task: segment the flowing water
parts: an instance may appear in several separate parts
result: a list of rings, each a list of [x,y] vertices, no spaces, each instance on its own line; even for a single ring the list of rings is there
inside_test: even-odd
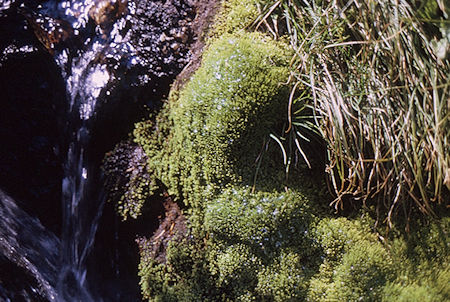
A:
[[[108,20],[113,26],[108,29],[96,28],[96,33],[87,37],[81,37],[81,49],[64,48],[56,51],[55,58],[63,72],[69,99],[67,129],[70,139],[68,151],[64,167],[63,190],[63,229],[61,241],[61,267],[58,275],[57,292],[61,301],[90,301],[94,300],[86,284],[86,277],[87,271],[86,260],[94,241],[96,231],[103,207],[103,197],[92,194],[89,187],[92,167],[87,150],[90,143],[91,119],[95,118],[97,102],[102,92],[106,95],[107,85],[113,77],[106,65],[101,62],[102,57],[117,55],[117,49],[125,46],[127,58],[130,54],[130,45],[111,45],[112,43],[121,44],[126,44],[119,33],[120,24],[116,24],[116,20]],[[82,36],[87,26],[89,14],[94,14],[105,6],[117,7],[124,4],[114,1],[87,1],[64,1],[55,6],[48,6],[47,11],[54,14],[70,24],[71,34],[75,36]],[[53,31],[64,30],[56,27]],[[116,11],[117,16],[122,12]],[[113,48],[116,53],[110,52]],[[77,54],[74,58],[73,53]]]

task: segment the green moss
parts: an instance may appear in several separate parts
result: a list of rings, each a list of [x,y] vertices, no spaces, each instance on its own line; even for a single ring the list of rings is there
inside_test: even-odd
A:
[[[313,247],[309,233],[311,224],[315,219],[314,212],[308,200],[302,195],[296,192],[282,193],[276,193],[262,192],[252,193],[248,187],[239,189],[233,188],[226,191],[215,200],[207,204],[205,213],[204,227],[215,243],[226,246],[234,244],[243,243],[252,248],[259,256],[276,254],[280,249],[289,248],[303,249],[304,254]]]
[[[151,120],[138,124],[134,133],[137,141],[144,149],[149,158],[149,170],[167,186],[170,194],[184,201],[190,211],[191,232],[182,242],[174,241],[168,245],[163,263],[157,262],[141,251],[140,277],[144,296],[152,301],[395,301],[406,301],[422,299],[426,301],[443,301],[449,299],[448,239],[448,227],[433,223],[418,230],[409,238],[404,233],[394,240],[381,240],[365,219],[332,218],[323,213],[315,203],[320,195],[314,186],[302,183],[292,189],[284,190],[286,176],[278,146],[268,138],[271,133],[281,133],[286,111],[287,89],[283,84],[289,76],[287,65],[291,54],[285,45],[257,33],[247,33],[243,31],[253,20],[259,1],[233,1],[224,1],[223,15],[218,20],[216,36],[205,52],[201,66],[181,91],[172,91],[169,100],[160,113]],[[308,198],[301,193],[308,186]]]
[[[387,285],[384,290],[383,301],[398,301],[403,302],[412,301],[431,302],[450,301],[450,267],[448,263],[442,267],[434,268],[434,272],[428,272],[427,274],[419,273],[411,280],[397,280],[396,282],[392,282]]]
[[[304,300],[305,298],[309,282],[304,270],[304,260],[299,253],[289,252],[282,251],[279,256],[272,264],[261,269],[258,274],[258,284],[255,290],[258,294],[261,300],[279,302]]]
[[[250,247],[244,244],[234,244],[236,245],[231,245],[222,250],[215,251],[214,263],[210,266],[212,275],[217,276],[216,286],[224,289],[227,288],[229,297],[237,298],[242,295],[248,296],[256,285],[257,281],[257,271],[261,264],[260,259],[255,255]]]
[[[314,211],[306,198],[295,192],[286,193],[266,192],[252,193],[249,188],[228,189],[216,199],[207,204],[204,227],[207,235],[205,240],[177,242],[169,245],[165,264],[157,263],[145,255],[145,251],[141,251],[141,285],[146,297],[153,301],[170,301],[170,299],[190,301],[298,301],[305,297],[309,278],[314,273],[320,251],[310,236],[310,227],[315,220]]]
[[[165,297],[163,301],[219,301],[417,301],[445,301],[449,299],[450,291],[449,283],[450,271],[448,252],[448,218],[422,226],[421,231],[410,237],[402,235],[387,244],[383,244],[371,228],[372,222],[360,218],[354,219],[324,217],[308,199],[298,192],[253,192],[247,187],[228,189],[206,204],[203,225],[206,235],[202,240],[171,244],[167,255],[167,263],[150,266],[153,270],[143,270],[148,287],[142,287],[154,297]]]
[[[220,11],[217,16],[214,24],[214,28],[213,35],[217,36],[226,33],[233,33],[246,28],[252,24],[252,23],[259,14],[258,5],[261,1],[257,0],[244,1],[236,0],[231,0],[227,1],[222,1],[222,6]]]
[[[382,291],[387,282],[393,278],[393,272],[392,261],[386,250],[382,245],[367,241],[356,243],[342,258],[342,263],[336,267],[333,278],[335,285],[330,295],[331,300],[346,301],[356,301],[360,300],[369,301],[379,301],[381,296]]]
[[[249,188],[228,189],[216,199],[208,204],[205,211],[205,221],[204,226],[209,238],[209,265],[211,273],[218,276],[217,288],[222,288],[230,300],[280,301],[301,300],[306,296],[307,281],[316,268],[318,249],[310,235],[311,225],[316,220],[314,210],[305,197],[296,192],[282,193],[257,192],[252,194]]]
[[[398,273],[397,278],[388,284],[384,290],[383,301],[446,301],[450,300],[450,241],[449,237],[450,229],[450,217],[445,217],[440,219],[432,221],[412,221],[412,228],[409,233],[398,235],[393,240],[390,250],[394,257],[394,265]]]
[[[339,261],[348,250],[358,242],[364,241],[377,242],[375,235],[371,231],[366,224],[359,220],[352,220],[342,217],[340,218],[326,218],[321,220],[317,225],[315,230],[317,238],[319,241],[328,260],[329,261]]]
[[[215,278],[209,273],[205,256],[204,249],[199,242],[187,240],[175,241],[171,241],[166,251],[167,253],[165,263],[160,263],[149,257],[145,248],[140,249],[141,260],[139,267],[140,284],[144,298],[150,301],[222,301],[215,287]]]
[[[289,56],[283,45],[256,34],[225,35],[210,45],[209,49],[205,52],[202,65],[178,96],[174,95],[154,124],[149,123],[139,124],[135,132],[136,141],[142,145],[148,154],[150,167],[169,189],[170,194],[184,198],[187,204],[195,208],[199,208],[204,199],[209,199],[220,189],[228,184],[253,183],[255,173],[258,169],[255,163],[272,131],[281,131],[278,126],[285,113],[286,88],[281,85],[288,78],[287,64]]]
[[[311,301],[357,301],[361,299],[365,301],[380,301],[382,291],[386,283],[394,278],[394,270],[391,257],[387,250],[377,239],[366,223],[361,220],[351,220],[344,218],[331,219],[327,218],[321,220],[317,225],[315,233],[323,252],[323,261],[320,266],[319,273],[312,278],[308,296]]]

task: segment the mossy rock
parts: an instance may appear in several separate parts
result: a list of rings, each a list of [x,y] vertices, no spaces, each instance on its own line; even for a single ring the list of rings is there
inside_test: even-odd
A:
[[[264,192],[252,193],[250,188],[226,189],[216,200],[207,203],[204,226],[207,235],[202,244],[194,240],[170,244],[166,264],[159,264],[141,254],[141,283],[144,293],[154,301],[158,297],[164,297],[168,302],[174,294],[178,300],[199,301],[299,301],[306,297],[308,279],[314,274],[320,252],[310,235],[311,226],[315,221],[314,209],[306,198],[297,192],[280,193],[274,192]]]
[[[252,183],[258,170],[262,179],[273,184],[273,179],[266,178],[263,171],[269,171],[279,179],[283,179],[283,168],[279,163],[270,169],[263,169],[269,165],[271,156],[261,165],[257,161],[269,139],[270,132],[280,133],[285,117],[285,109],[287,97],[287,87],[283,85],[289,74],[287,67],[290,54],[285,45],[274,41],[258,33],[245,33],[238,35],[225,35],[212,43],[204,54],[202,65],[180,93],[173,94],[170,101],[160,114],[163,118],[157,118],[156,124],[139,124],[135,132],[136,141],[142,144],[148,155],[150,167],[169,189],[170,193],[185,200],[188,205],[198,209],[205,199],[209,199],[228,184]]]
[[[205,210],[204,228],[214,242],[226,246],[237,244],[244,244],[252,248],[256,254],[263,258],[268,255],[266,262],[271,260],[271,256],[278,253],[280,249],[289,248],[299,249],[306,255],[308,250],[313,249],[313,243],[310,236],[312,223],[316,220],[314,207],[303,195],[297,192],[258,192],[252,193],[251,188],[245,187],[243,188],[234,188],[226,190],[213,201],[209,202]]]
[[[231,301],[299,301],[305,298],[308,280],[315,270],[320,252],[311,235],[311,227],[316,220],[315,209],[303,195],[297,192],[260,192],[252,193],[250,187],[227,189],[216,199],[208,204],[205,210],[205,218],[204,227],[209,237],[208,246],[208,259],[211,274],[218,277],[216,286],[228,294],[227,298]]]
[[[381,244],[377,244],[373,242],[366,241],[357,243],[343,256],[340,264],[336,267],[333,278],[335,285],[330,295],[331,300],[344,301],[379,301],[384,287],[386,283],[394,278],[394,274],[392,264],[392,259],[386,250]]]
[[[383,301],[403,302],[412,301],[431,302],[450,301],[450,266],[448,262],[442,266],[430,270],[426,273],[420,271],[414,278],[399,278],[397,281],[389,283],[384,289],[383,296]]]
[[[308,296],[309,301],[380,301],[384,286],[395,277],[391,256],[385,246],[378,241],[377,237],[370,228],[368,222],[362,219],[352,219],[342,218],[322,218],[314,229],[314,235],[323,252],[322,259],[318,273],[311,280]]]
[[[211,36],[218,36],[227,33],[231,34],[247,28],[254,22],[256,17],[260,14],[258,10],[258,6],[263,1],[257,0],[251,0],[247,1],[237,0],[232,0],[228,1],[222,1],[222,5],[221,9],[218,14],[214,23],[214,29]]]
[[[147,158],[144,151],[141,147],[129,141],[123,141],[116,145],[113,151],[107,153],[103,162],[102,171],[103,169],[106,195],[107,201],[114,203],[117,213],[125,220],[131,218],[135,219],[142,214],[144,205],[149,200],[157,186],[147,169]],[[152,205],[147,204],[149,209]]]
[[[409,232],[405,234],[397,235],[389,246],[394,259],[394,265],[397,272],[397,278],[386,286],[384,290],[383,301],[420,301],[429,302],[450,300],[450,231],[450,217],[445,217],[434,220],[429,219],[425,220],[422,216],[421,220],[411,221],[411,228]]]
[[[149,270],[141,270],[149,287],[158,295],[186,301],[420,301],[447,301],[450,294],[448,283],[450,276],[448,249],[448,218],[423,226],[421,234],[407,238],[401,236],[384,244],[372,229],[373,221],[365,218],[350,219],[326,217],[313,203],[298,192],[252,192],[251,187],[235,187],[227,190],[206,204],[203,225],[206,235],[201,239],[171,244],[167,263],[149,267],[156,269],[156,274],[151,274]],[[164,272],[160,278],[160,269]]]
[[[147,249],[141,249],[140,253],[141,259],[139,266],[140,283],[143,296],[150,301],[220,301],[217,291],[214,288],[215,280],[209,273],[203,247],[196,241],[187,239],[185,240],[175,240],[170,243],[167,249],[167,254],[165,262],[161,263],[147,256]]]

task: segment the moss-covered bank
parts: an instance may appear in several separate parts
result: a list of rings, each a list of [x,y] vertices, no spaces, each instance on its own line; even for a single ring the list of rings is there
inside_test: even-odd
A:
[[[274,157],[263,156],[273,150],[268,145],[269,135],[273,132],[280,132],[287,95],[287,87],[282,83],[287,81],[289,55],[286,45],[272,40],[259,33],[226,34],[215,40],[204,54],[202,65],[181,92],[173,92],[169,101],[154,121],[148,121],[137,125],[135,132],[136,141],[143,146],[149,158],[149,169],[168,187],[169,193],[181,199],[193,209],[202,209],[205,200],[209,200],[216,194],[229,185],[262,183],[273,186],[281,183],[284,177],[281,172],[278,176],[274,171],[284,172],[280,163],[273,164]]]
[[[293,169],[286,170],[291,159],[284,149],[289,140],[283,140],[288,118],[286,114],[289,100],[290,63],[294,54],[285,43],[262,33],[245,31],[264,6],[270,10],[269,1],[227,1],[218,17],[200,67],[181,90],[173,90],[166,104],[148,120],[136,125],[134,137],[148,157],[145,175],[152,187],[138,191],[149,195],[159,185],[183,205],[188,221],[188,230],[181,240],[179,233],[165,248],[163,257],[155,257],[153,249],[147,248],[153,242],[141,243],[140,277],[143,296],[150,301],[442,301],[450,300],[449,216],[443,213],[440,219],[414,219],[409,222],[410,232],[402,232],[405,222],[398,220],[399,228],[393,226],[389,234],[380,233],[371,217],[358,209],[346,217],[330,213],[322,206],[329,203],[318,180],[315,184]],[[132,215],[137,216],[145,199],[140,197],[133,204]]]
[[[387,245],[371,228],[373,221],[367,218],[352,219],[327,217],[299,192],[280,193],[266,192],[251,193],[249,188],[235,188],[226,190],[213,201],[207,203],[205,211],[204,230],[207,235],[203,238],[189,236],[182,242],[175,241],[168,247],[166,261],[162,263],[146,256],[146,250],[142,251],[142,260],[140,266],[141,283],[144,294],[151,301],[421,301],[447,301],[450,297],[448,282],[450,277],[448,248],[449,218],[423,226],[413,231],[417,236],[409,237],[402,235],[393,236]]]

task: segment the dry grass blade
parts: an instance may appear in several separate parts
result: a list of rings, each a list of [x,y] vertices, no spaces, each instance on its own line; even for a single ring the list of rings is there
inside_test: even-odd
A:
[[[285,27],[296,53],[292,63],[292,91],[289,101],[289,130],[295,134],[293,120],[298,119],[301,112],[293,112],[291,107],[296,105],[294,96],[300,88],[307,91],[308,98],[300,101],[314,106],[313,119],[319,132],[328,145],[328,164],[327,169],[336,198],[333,204],[336,208],[341,207],[345,196],[351,196],[369,206],[373,203],[379,211],[384,208],[385,217],[390,226],[400,206],[414,204],[421,212],[433,215],[434,203],[449,205],[450,173],[450,85],[450,68],[448,42],[446,56],[442,57],[442,49],[436,49],[436,39],[442,42],[449,38],[441,33],[449,30],[449,22],[439,10],[431,12],[422,10],[426,5],[415,6],[417,2],[392,0],[377,2],[368,0],[348,1],[304,1],[286,0],[276,2],[264,16],[265,21],[274,11],[274,7],[284,10]],[[300,144],[295,140],[298,149],[302,152]]]

